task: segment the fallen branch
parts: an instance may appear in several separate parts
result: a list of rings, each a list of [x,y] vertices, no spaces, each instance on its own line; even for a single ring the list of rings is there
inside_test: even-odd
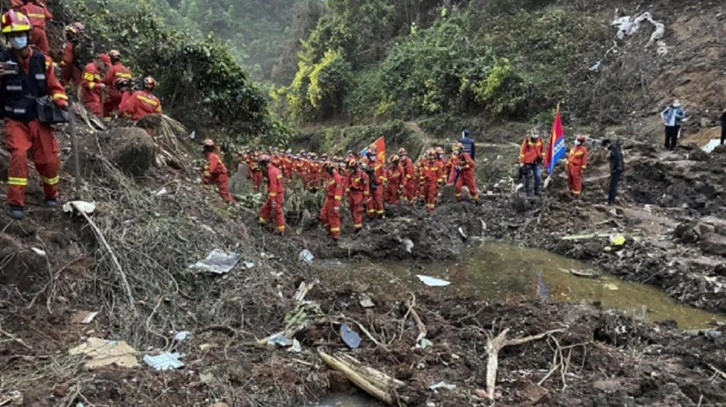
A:
[[[712,364],[708,364],[709,367],[713,370],[714,370],[715,374],[719,376],[723,379],[726,380],[726,373],[718,369],[713,365]]]
[[[564,330],[552,330],[536,335],[521,338],[507,339],[507,335],[510,329],[508,327],[493,339],[489,336],[486,347],[488,356],[487,373],[486,381],[487,385],[487,396],[492,400],[494,399],[494,395],[498,365],[498,354],[501,349],[508,346],[517,346],[529,342],[541,339],[552,334],[561,332]]]
[[[343,360],[344,356],[331,356],[319,350],[319,355],[324,362],[331,368],[340,372],[349,380],[357,386],[373,397],[388,405],[394,405],[394,400],[391,394],[406,384],[374,369],[360,365],[358,361],[348,356]]]
[[[134,312],[135,316],[139,316],[136,309],[134,297],[129,283],[126,274],[120,264],[117,257],[99,228],[91,218],[80,208],[73,202],[72,205],[76,211],[82,215],[92,228],[98,239],[106,249],[110,256],[120,277],[128,298],[127,298]]]
[[[29,350],[33,350],[33,348],[26,343],[21,339],[10,333],[2,329],[0,329],[0,333],[1,333],[24,347]]]
[[[411,315],[416,323],[419,333],[417,337],[416,342],[417,343],[422,339],[426,337],[427,333],[427,328],[414,308],[416,303],[416,298],[413,293],[409,293],[410,297],[406,302],[406,304],[408,311]]]

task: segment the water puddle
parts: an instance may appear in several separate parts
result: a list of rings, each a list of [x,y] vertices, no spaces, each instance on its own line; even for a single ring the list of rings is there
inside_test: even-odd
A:
[[[355,395],[333,394],[327,396],[319,402],[305,406],[306,407],[379,407],[384,405],[365,395]]]
[[[657,288],[648,285],[623,281],[603,273],[587,264],[540,250],[523,248],[501,243],[488,243],[472,251],[463,263],[450,263],[428,264],[422,267],[411,263],[397,262],[346,264],[336,262],[318,263],[317,268],[323,281],[333,281],[339,283],[350,281],[370,287],[381,287],[386,294],[399,295],[403,292],[429,290],[447,297],[475,297],[494,302],[499,302],[518,297],[557,301],[588,302],[599,301],[604,309],[615,309],[638,318],[653,322],[671,319],[676,321],[681,329],[701,329],[710,327],[714,321],[726,321],[726,315],[715,314],[679,303]],[[449,281],[450,286],[427,288],[416,275],[425,275]],[[598,278],[577,277],[571,272],[600,274]]]

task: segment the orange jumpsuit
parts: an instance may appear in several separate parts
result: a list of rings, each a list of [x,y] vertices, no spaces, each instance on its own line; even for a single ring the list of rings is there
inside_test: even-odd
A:
[[[207,152],[206,155],[208,162],[204,169],[203,176],[203,180],[204,184],[217,185],[220,195],[225,201],[229,203],[233,201],[228,189],[228,173],[225,166],[217,154],[213,152]]]
[[[104,110],[104,116],[109,116],[114,110],[118,109],[122,99],[122,92],[116,88],[115,80],[124,79],[131,80],[132,76],[131,71],[120,62],[115,62],[107,71],[103,81],[106,86],[109,90],[109,93],[105,101]]]
[[[267,197],[266,201],[262,207],[260,212],[259,223],[266,224],[271,215],[275,217],[273,219],[275,224],[277,232],[281,234],[285,232],[285,223],[283,210],[284,198],[284,194],[283,175],[280,169],[273,165],[268,165],[267,170],[267,177],[268,181],[267,190]]]
[[[399,164],[390,164],[387,173],[388,183],[384,200],[385,202],[392,205],[398,205],[404,182],[403,167]]]
[[[45,7],[37,5],[32,2],[28,2],[24,6],[20,7],[20,12],[27,16],[33,28],[30,34],[29,42],[46,55],[50,50],[45,29],[46,25],[46,21],[52,20],[53,16]]]
[[[356,231],[361,229],[363,225],[364,203],[369,197],[369,179],[367,174],[359,168],[358,168],[348,176],[347,188],[349,205],[354,228]]]
[[[102,87],[98,85],[102,84],[102,74],[96,62],[90,62],[84,69],[82,77],[82,104],[88,109],[97,117],[101,117],[101,95],[103,91]]]
[[[383,198],[385,187],[387,180],[384,164],[380,163],[373,163],[373,177],[370,181],[371,193],[371,199],[369,199],[367,206],[367,211],[368,217],[373,217],[377,216],[382,217],[384,216],[384,202]]]
[[[309,188],[314,188],[318,186],[318,181],[320,177],[320,164],[314,161],[310,161],[307,166],[307,171],[306,186]]]
[[[435,159],[426,159],[422,164],[420,177],[423,186],[422,193],[426,206],[426,210],[431,213],[435,207],[435,206],[439,190],[439,184],[443,182],[443,161]]]
[[[77,86],[81,83],[82,77],[82,72],[77,63],[75,49],[76,46],[73,41],[67,40],[64,44],[63,53],[63,57],[60,63],[61,71],[61,76],[60,80],[63,85],[73,84],[73,86]]]
[[[41,124],[36,118],[35,99],[26,96],[40,97],[48,94],[58,106],[67,106],[67,95],[55,76],[52,61],[42,53],[29,48],[27,59],[19,58],[14,51],[0,51],[0,60],[6,61],[10,60],[19,64],[21,74],[13,75],[6,75],[0,78],[0,100],[4,106],[4,124],[6,148],[11,155],[8,171],[8,183],[7,200],[9,205],[23,207],[25,190],[28,183],[28,151],[32,152],[35,165],[43,183],[45,199],[57,199],[58,191],[60,159],[58,155],[59,147],[49,124]],[[34,94],[27,84],[35,80],[34,88],[39,94]]]
[[[582,191],[582,174],[587,165],[587,157],[588,151],[585,146],[579,145],[581,146],[574,146],[570,151],[567,161],[568,188],[571,193],[576,196],[580,195]]]
[[[403,172],[404,181],[403,190],[403,194],[410,204],[413,204],[416,189],[415,172],[414,164],[410,158],[407,155],[406,157],[402,157],[400,162]]]
[[[132,93],[128,92],[124,92],[119,106],[119,113],[124,116],[129,117],[136,122],[143,117],[152,114],[161,114],[162,110],[161,102],[154,94],[147,90],[143,89]]]
[[[479,201],[478,191],[476,186],[475,177],[475,163],[470,154],[462,151],[462,152],[455,156],[450,170],[448,182],[455,184],[455,195],[457,202],[460,201],[462,193],[462,187],[466,186],[475,202]]]
[[[341,220],[340,209],[343,193],[343,181],[337,170],[333,170],[332,174],[326,186],[326,197],[321,212],[321,220],[323,225],[334,240],[338,239],[340,235]]]

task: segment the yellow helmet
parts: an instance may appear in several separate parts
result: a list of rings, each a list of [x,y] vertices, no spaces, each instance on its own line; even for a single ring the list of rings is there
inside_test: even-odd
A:
[[[14,10],[10,10],[2,15],[1,24],[3,34],[17,33],[22,32],[28,32],[32,30],[32,26],[28,17],[21,13]]]

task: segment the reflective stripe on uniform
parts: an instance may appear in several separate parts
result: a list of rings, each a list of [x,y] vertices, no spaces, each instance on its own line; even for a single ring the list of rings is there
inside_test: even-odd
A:
[[[43,182],[44,183],[48,185],[54,185],[58,184],[60,179],[59,176],[55,176],[57,177],[48,178],[42,177],[41,178]]]
[[[340,228],[338,227],[334,228],[332,228],[329,230],[333,233],[340,232]]]
[[[273,198],[277,196],[277,193],[273,192],[270,192],[268,195],[268,197]]]
[[[153,106],[157,106],[158,104],[159,103],[155,100],[141,95],[139,95],[136,97],[140,100]]]
[[[278,226],[277,229],[279,231],[284,231],[285,229],[285,225],[280,225],[282,226]]]
[[[266,219],[262,217],[259,218],[259,223],[263,224],[267,223],[267,219]]]
[[[9,177],[8,180],[8,185],[15,186],[27,186],[27,178],[13,177]]]

